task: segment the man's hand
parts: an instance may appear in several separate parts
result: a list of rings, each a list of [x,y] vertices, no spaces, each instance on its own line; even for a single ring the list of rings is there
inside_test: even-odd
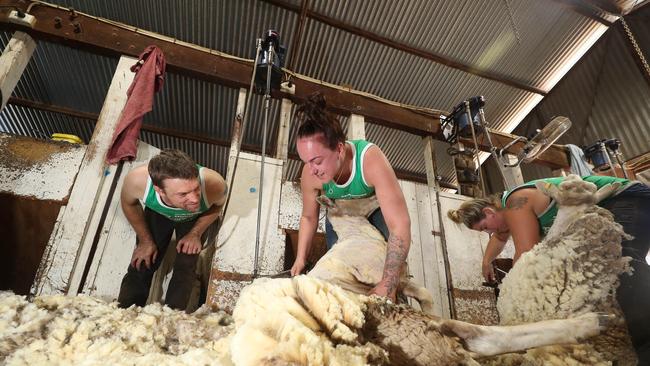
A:
[[[201,238],[197,235],[192,233],[188,233],[182,238],[178,242],[176,248],[178,253],[191,254],[197,254],[201,251],[202,247]]]
[[[136,248],[133,253],[131,261],[131,265],[139,271],[141,270],[141,266],[143,262],[147,269],[150,269],[152,264],[154,263],[157,256],[157,248],[154,243],[148,242],[142,242],[137,244]]]
[[[490,283],[494,283],[496,280],[496,278],[493,267],[492,262],[488,262],[484,261],[482,263],[482,273],[484,278],[486,282]]]
[[[396,302],[396,293],[397,287],[395,284],[391,284],[391,281],[381,280],[375,287],[369,291],[368,295],[376,295],[384,297],[388,297],[391,301]]]
[[[296,259],[291,269],[291,276],[295,276],[300,275],[303,271],[305,267],[305,261],[300,259]]]

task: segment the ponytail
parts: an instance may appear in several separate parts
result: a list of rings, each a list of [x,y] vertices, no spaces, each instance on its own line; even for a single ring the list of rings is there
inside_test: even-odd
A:
[[[483,209],[487,207],[498,208],[501,206],[500,201],[500,195],[492,195],[484,198],[476,198],[463,202],[457,210],[448,210],[447,215],[449,219],[458,224],[462,224],[471,229],[478,222],[485,218],[485,215]]]
[[[344,143],[346,138],[340,123],[336,117],[326,110],[326,102],[321,93],[315,93],[308,97],[307,101],[302,104],[297,110],[298,117],[302,119],[299,126],[297,134],[297,138],[308,137],[319,134],[322,134],[325,141],[325,145],[332,150],[336,149],[339,143]]]

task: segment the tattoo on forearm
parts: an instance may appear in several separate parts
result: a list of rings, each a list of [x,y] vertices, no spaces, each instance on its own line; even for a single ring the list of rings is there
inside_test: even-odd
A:
[[[390,234],[387,247],[387,254],[385,263],[383,276],[388,282],[388,292],[391,293],[396,289],[399,282],[400,272],[408,253],[408,245],[403,238],[392,234]]]
[[[527,203],[528,199],[527,197],[512,197],[507,200],[506,207],[508,209],[517,209],[521,208]]]

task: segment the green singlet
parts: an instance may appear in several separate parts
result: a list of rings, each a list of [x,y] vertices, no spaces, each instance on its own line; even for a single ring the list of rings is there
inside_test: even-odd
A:
[[[192,212],[179,208],[170,207],[164,203],[153,187],[153,183],[150,176],[148,178],[147,185],[142,200],[143,204],[148,208],[176,222],[183,222],[192,220],[208,210],[209,206],[207,202],[207,197],[205,189],[204,179],[202,173],[203,167],[197,164],[199,171],[199,180],[201,189],[200,206],[198,212]]]
[[[540,227],[540,235],[543,236],[547,233],[553,223],[558,211],[558,209],[555,200],[551,199],[551,202],[544,212],[538,215],[538,220]],[[614,195],[618,194],[626,188],[630,182],[629,180],[621,178],[606,176],[585,176],[581,178],[588,182],[594,183],[599,189],[608,184],[616,182],[620,182],[621,186]],[[564,180],[564,177],[554,177],[550,178],[545,178],[531,181],[517,187],[510,191],[505,191],[502,197],[502,207],[506,207],[507,198],[514,192],[520,189],[534,187],[536,182],[541,181],[557,186]]]
[[[374,187],[368,186],[363,175],[363,162],[364,156],[369,147],[374,145],[366,140],[350,140],[345,142],[352,147],[353,151],[352,171],[349,180],[341,185],[337,184],[333,181],[323,184],[322,188],[324,193],[328,198],[335,199],[350,199],[365,198],[375,194]]]

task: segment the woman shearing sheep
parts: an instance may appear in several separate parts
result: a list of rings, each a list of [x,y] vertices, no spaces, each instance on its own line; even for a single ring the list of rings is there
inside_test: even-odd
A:
[[[387,241],[387,253],[382,279],[370,293],[395,299],[400,272],[405,263],[410,245],[410,220],[405,200],[394,172],[383,152],[375,145],[364,140],[346,141],[341,125],[335,117],[326,111],[324,98],[319,94],[311,96],[307,102],[299,107],[299,113],[304,117],[298,129],[296,149],[304,165],[301,176],[302,210],[300,221],[297,254],[290,273],[294,276],[300,274],[303,270],[318,223],[319,207],[316,199],[321,193],[331,199],[346,200],[376,196],[381,208],[369,215],[369,221],[380,231]],[[326,237],[329,249],[337,239],[336,234],[329,223],[326,223]]]
[[[620,284],[617,290],[617,299],[625,316],[631,338],[639,359],[639,364],[650,364],[650,294],[650,268],[646,262],[646,258],[650,244],[650,187],[639,182],[618,178],[603,176],[585,176],[583,180],[593,183],[599,188],[616,181],[622,185],[613,195],[597,204],[613,213],[616,222],[622,225],[624,230],[635,238],[622,242],[622,255],[632,257],[630,264],[634,271],[632,276],[624,274],[619,277]],[[535,187],[533,180],[499,196],[495,195],[485,198],[474,199],[464,202],[458,210],[449,210],[448,215],[454,222],[463,224],[473,230],[486,232],[491,235],[484,256],[482,266],[483,275],[487,281],[494,281],[492,262],[502,251],[508,239],[512,237],[515,248],[514,261],[540,241],[552,224],[557,213],[557,206],[553,200]],[[542,179],[542,181],[559,186],[564,177]]]

